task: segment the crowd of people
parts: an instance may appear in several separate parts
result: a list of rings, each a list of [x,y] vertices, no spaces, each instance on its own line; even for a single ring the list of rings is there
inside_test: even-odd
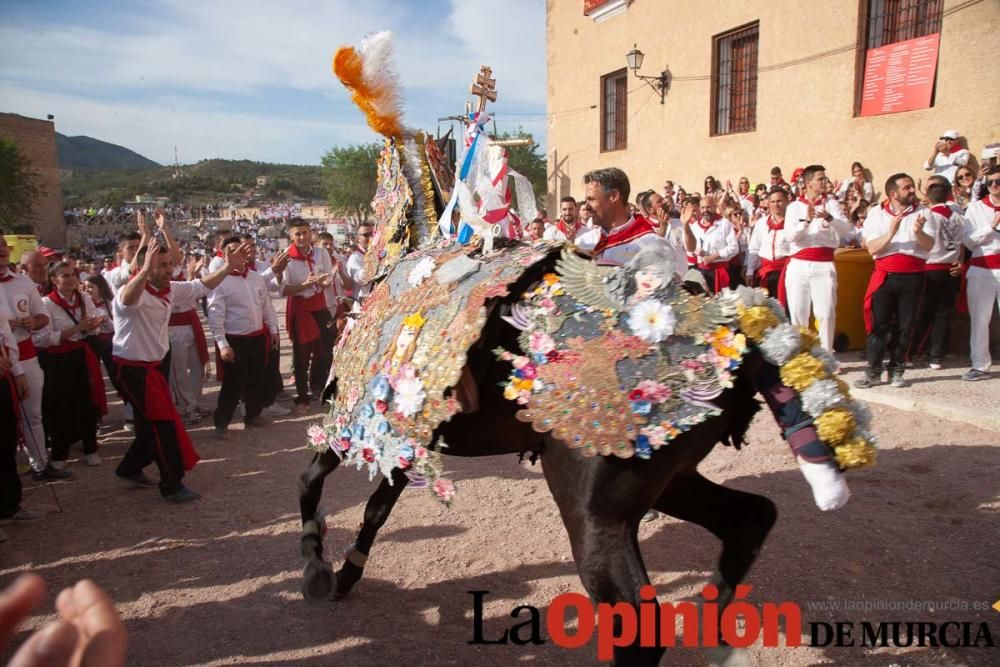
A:
[[[301,217],[288,220],[288,247],[264,256],[249,229],[216,229],[204,248],[180,247],[163,211],[156,211],[152,225],[139,210],[132,230],[119,238],[115,257],[97,267],[47,249],[24,252],[17,266],[10,265],[10,246],[0,237],[0,521],[31,521],[39,515],[22,507],[17,452],[20,447],[36,481],[69,479],[69,447],[81,442],[85,466],[100,466],[99,426],[107,411],[105,376],[124,403],[125,427],[135,433],[133,442],[113,474],[120,482],[157,489],[166,502],[183,503],[199,498],[182,480],[198,459],[186,428],[210,416],[216,438],[227,439],[230,423],[239,416],[246,428],[266,428],[272,416],[307,413],[310,405],[322,402],[336,337],[343,327],[347,304],[363,272],[363,258],[372,227],[360,226],[356,245],[343,252],[335,247],[332,234],[314,231]],[[285,327],[292,349],[296,393],[290,410],[279,403],[287,396],[278,363],[281,337],[272,298],[286,298]],[[213,411],[202,411],[202,386],[211,358],[222,385]],[[155,463],[160,479],[150,479],[143,470]]]

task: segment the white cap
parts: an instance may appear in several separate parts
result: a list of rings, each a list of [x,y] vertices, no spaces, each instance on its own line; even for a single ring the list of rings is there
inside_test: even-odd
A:
[[[941,138],[945,138],[954,140],[959,138],[959,133],[955,130],[948,130],[941,135]]]

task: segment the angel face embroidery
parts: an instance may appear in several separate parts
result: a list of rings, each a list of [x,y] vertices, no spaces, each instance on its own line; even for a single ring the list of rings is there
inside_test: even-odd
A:
[[[390,345],[386,352],[385,359],[390,376],[396,375],[404,364],[408,363],[416,350],[417,340],[421,329],[426,320],[420,313],[416,312],[403,319],[403,326],[395,339]]]

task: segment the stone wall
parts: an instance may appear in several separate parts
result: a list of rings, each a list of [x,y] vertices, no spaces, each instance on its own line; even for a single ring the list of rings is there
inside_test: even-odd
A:
[[[58,248],[64,247],[66,243],[66,229],[60,181],[54,122],[30,118],[14,114],[0,113],[0,136],[12,138],[18,145],[23,155],[32,162],[32,167],[37,174],[37,182],[41,195],[36,202],[30,220],[24,221],[33,225],[36,235],[42,244]]]

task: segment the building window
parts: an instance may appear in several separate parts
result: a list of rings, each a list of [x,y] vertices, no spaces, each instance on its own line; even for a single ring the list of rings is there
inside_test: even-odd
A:
[[[601,77],[601,152],[626,149],[627,145],[627,70],[623,69]]]
[[[712,136],[753,131],[756,127],[756,111],[758,60],[759,23],[755,23],[713,37],[712,114]]]

